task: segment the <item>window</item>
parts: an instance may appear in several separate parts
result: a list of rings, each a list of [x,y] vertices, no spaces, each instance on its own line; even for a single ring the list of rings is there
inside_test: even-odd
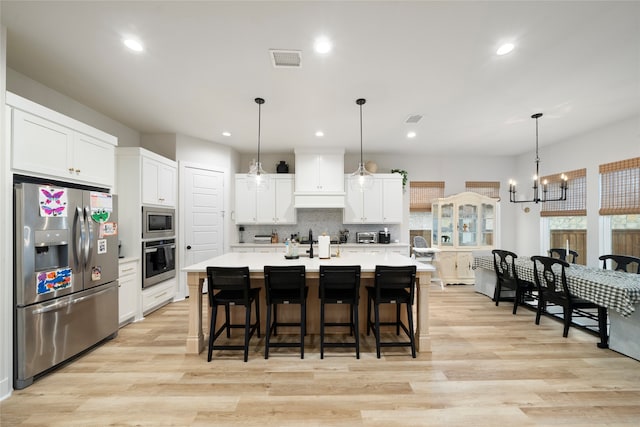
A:
[[[488,197],[495,198],[500,200],[499,190],[500,188],[500,181],[466,181],[465,185],[466,191],[475,192]]]
[[[586,216],[586,169],[580,169],[564,173],[568,179],[567,199],[564,201],[543,202],[540,215],[544,217],[549,216]],[[541,177],[541,182],[547,181],[547,198],[553,199],[560,196],[561,173],[544,177]]]
[[[444,181],[410,181],[410,212],[409,216],[410,242],[412,246],[414,236],[423,236],[426,240],[431,247],[431,236],[432,222],[431,205],[433,200],[439,198],[444,197]]]
[[[602,220],[603,238],[601,244],[601,253],[609,253],[640,257],[640,157],[600,165],[600,213]]]
[[[444,181],[410,181],[410,211],[416,211],[431,212],[431,205],[433,200],[439,198],[444,197]]]
[[[586,169],[580,169],[564,173],[568,179],[567,199],[563,201],[543,202],[540,214],[543,219],[543,227],[548,233],[548,248],[565,248],[568,244],[570,249],[578,252],[577,264],[585,265],[587,258],[586,183]],[[561,173],[542,177],[541,182],[547,181],[547,198],[559,198],[560,194]]]

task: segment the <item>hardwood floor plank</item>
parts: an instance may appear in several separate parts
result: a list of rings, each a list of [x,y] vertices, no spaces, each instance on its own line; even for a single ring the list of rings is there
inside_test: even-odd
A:
[[[375,338],[362,334],[361,358],[356,360],[353,349],[327,349],[323,361],[319,357],[319,336],[310,333],[306,338],[305,359],[300,360],[298,349],[276,349],[264,360],[264,338],[253,337],[248,363],[242,361],[242,351],[215,351],[213,362],[206,362],[206,352],[197,356],[185,354],[188,301],[171,304],[119,331],[118,337],[87,353],[0,402],[0,424],[4,426],[348,426],[485,426],[508,425],[531,426],[640,426],[640,362],[610,351],[596,348],[598,337],[572,327],[568,338],[562,338],[562,324],[547,317],[536,327],[533,310],[521,309],[513,317],[510,304],[495,305],[490,299],[474,292],[473,286],[450,286],[444,291],[433,285],[430,297],[432,353],[421,353],[413,360],[406,348],[383,349],[381,360],[375,357]],[[277,340],[297,340],[296,335],[281,334]],[[331,339],[347,341],[348,337],[332,333]],[[241,335],[235,330],[231,341],[241,341]],[[385,339],[394,339],[396,335],[386,332]]]

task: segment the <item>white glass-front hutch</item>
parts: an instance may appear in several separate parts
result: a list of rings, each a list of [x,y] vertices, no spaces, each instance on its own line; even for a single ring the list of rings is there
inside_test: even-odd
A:
[[[492,250],[497,239],[498,219],[497,199],[486,197],[474,192],[464,192],[449,197],[437,199],[432,203],[433,226],[432,231],[432,245],[441,249],[440,257],[440,269],[444,283],[453,283],[474,284],[474,276],[472,268],[473,260],[473,251]]]

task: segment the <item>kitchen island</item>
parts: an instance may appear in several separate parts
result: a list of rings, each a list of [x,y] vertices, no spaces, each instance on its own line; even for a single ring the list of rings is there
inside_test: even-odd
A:
[[[429,321],[428,310],[428,291],[434,266],[417,262],[409,257],[394,253],[379,253],[373,252],[349,253],[327,259],[323,259],[303,257],[293,260],[287,260],[282,253],[241,253],[231,252],[188,266],[182,270],[187,273],[187,279],[189,290],[189,322],[186,343],[186,353],[191,354],[199,354],[205,347],[202,316],[203,307],[202,292],[202,283],[206,276],[206,268],[210,266],[233,267],[248,266],[253,284],[259,283],[263,284],[264,275],[263,271],[265,265],[304,265],[306,269],[306,278],[310,287],[309,300],[317,299],[317,289],[320,265],[361,265],[361,288],[367,285],[372,285],[376,265],[388,265],[392,266],[413,265],[417,267],[416,285],[417,295],[414,307],[417,311],[416,338],[417,351],[430,351]],[[360,305],[362,313],[366,313],[367,300],[361,297]],[[264,292],[259,298],[264,299]]]

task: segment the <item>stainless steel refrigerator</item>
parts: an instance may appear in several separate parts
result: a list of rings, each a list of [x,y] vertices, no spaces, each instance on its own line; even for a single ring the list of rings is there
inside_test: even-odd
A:
[[[117,197],[104,192],[46,184],[21,182],[14,184],[14,259],[14,388],[21,389],[31,384],[34,378],[105,339],[116,337],[118,329],[118,266]]]

